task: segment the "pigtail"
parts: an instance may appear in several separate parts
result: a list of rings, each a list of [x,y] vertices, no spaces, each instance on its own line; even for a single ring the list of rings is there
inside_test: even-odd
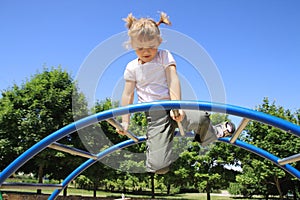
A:
[[[166,24],[167,25],[171,25],[171,22],[169,20],[169,16],[167,16],[167,14],[163,12],[161,12],[160,15],[160,20],[155,24],[158,26],[162,23]]]
[[[126,22],[126,26],[129,30],[133,24],[136,20],[136,19],[132,14],[131,12],[127,17],[127,18],[122,19]]]

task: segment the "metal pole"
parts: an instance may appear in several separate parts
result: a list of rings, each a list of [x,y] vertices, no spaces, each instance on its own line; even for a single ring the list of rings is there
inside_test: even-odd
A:
[[[284,165],[290,163],[300,161],[300,153],[298,154],[296,154],[292,156],[277,160],[279,161],[277,162],[281,165]]]
[[[131,131],[127,130],[125,131],[123,127],[118,121],[113,118],[112,118],[105,120],[117,129],[121,131],[124,131],[125,135],[129,138],[136,142],[140,141],[138,139]]]
[[[94,159],[97,159],[97,156],[88,152],[78,149],[67,146],[56,142],[54,143],[49,145],[48,147],[53,149],[68,153],[69,153],[73,155],[77,155],[82,157]]]
[[[233,135],[230,140],[230,143],[234,143],[238,138],[239,136],[245,128],[250,120],[246,118],[243,118],[243,119],[237,129]]]

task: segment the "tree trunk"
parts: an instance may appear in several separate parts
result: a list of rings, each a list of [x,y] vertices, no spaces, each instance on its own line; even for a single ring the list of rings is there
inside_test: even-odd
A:
[[[93,192],[93,197],[96,198],[97,194],[97,187],[94,187]]]
[[[42,164],[39,165],[38,174],[38,183],[43,183],[43,169],[44,165]],[[41,194],[42,190],[40,189],[38,189],[37,192],[37,194]]]
[[[167,195],[170,195],[170,192],[171,184],[168,184],[167,187]]]
[[[155,197],[155,191],[154,178],[154,173],[151,173],[151,185],[152,197],[150,197],[154,199]]]
[[[67,195],[67,190],[68,186],[64,188],[63,192],[63,196],[66,197]]]
[[[274,179],[276,186],[277,189],[281,200],[283,200],[283,195],[281,189],[279,180],[277,176],[275,176]]]
[[[293,200],[297,200],[297,193],[295,185],[294,184],[293,191]]]
[[[211,200],[210,195],[210,187],[208,183],[207,182],[206,188],[207,196],[207,200]]]
[[[268,200],[269,199],[269,195],[268,190],[265,195],[265,199]]]

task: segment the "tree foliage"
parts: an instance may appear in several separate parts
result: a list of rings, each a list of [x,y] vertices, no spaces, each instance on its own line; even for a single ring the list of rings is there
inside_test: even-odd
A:
[[[46,68],[40,73],[35,74],[30,80],[27,80],[19,86],[15,85],[7,90],[2,92],[2,97],[0,100],[1,109],[0,114],[0,127],[1,159],[0,166],[2,170],[6,166],[19,155],[36,143],[53,132],[73,122],[74,113],[72,111],[72,102],[75,98],[77,102],[81,102],[84,113],[76,113],[83,115],[87,113],[83,95],[78,92],[76,86],[67,72],[58,67],[50,70]],[[38,175],[40,182],[45,173],[57,172],[57,164],[65,162],[60,160],[68,155],[62,153],[47,149],[36,156],[23,166],[21,170],[26,172],[30,172]],[[69,136],[64,140],[69,142],[76,141],[76,136]],[[70,171],[69,168],[65,168],[62,173]],[[53,178],[56,175],[52,174]]]
[[[290,175],[267,160],[255,155],[246,152],[244,155],[239,157],[242,163],[243,173],[236,177],[236,181],[240,185],[239,189],[240,193],[246,196],[251,196],[257,194],[264,194],[266,197],[270,195],[279,195],[281,198],[290,191],[295,194],[295,184],[299,189],[299,181],[295,181]],[[299,153],[300,149],[300,139],[297,137],[279,129],[256,121],[253,121],[246,127],[248,136],[246,140],[250,143],[273,154],[280,158],[284,158]],[[262,105],[258,106],[257,110],[286,120],[299,125],[299,114],[297,111],[294,115],[290,110],[285,110],[282,106],[275,106],[275,102],[271,103],[265,98]],[[290,164],[300,170],[299,164],[295,163]],[[294,183],[292,184],[286,184],[288,183]]]

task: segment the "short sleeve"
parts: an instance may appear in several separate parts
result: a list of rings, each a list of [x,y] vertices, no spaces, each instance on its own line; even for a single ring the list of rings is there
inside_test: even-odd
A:
[[[162,50],[161,53],[162,63],[164,68],[166,68],[171,65],[176,65],[176,62],[172,54],[167,50]]]
[[[136,81],[136,74],[134,70],[134,68],[132,64],[133,63],[128,63],[124,72],[124,79],[130,81]]]

